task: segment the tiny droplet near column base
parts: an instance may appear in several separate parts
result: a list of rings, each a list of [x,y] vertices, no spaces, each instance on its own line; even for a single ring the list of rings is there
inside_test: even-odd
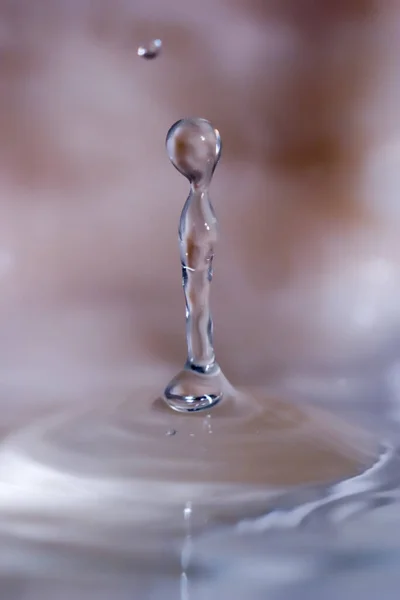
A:
[[[201,374],[186,367],[174,377],[164,390],[164,399],[168,406],[172,409],[179,412],[194,412],[209,409],[219,403],[224,394],[223,389],[224,378],[218,367],[213,374]]]

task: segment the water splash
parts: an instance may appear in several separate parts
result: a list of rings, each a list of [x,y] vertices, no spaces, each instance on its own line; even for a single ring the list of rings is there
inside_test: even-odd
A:
[[[188,354],[184,370],[175,377],[165,389],[164,397],[168,405],[175,410],[183,412],[191,412],[209,408],[219,402],[223,395],[222,385],[223,379],[219,366],[215,359],[213,343],[213,325],[209,304],[210,290],[213,273],[212,265],[218,233],[217,220],[208,193],[212,177],[221,155],[221,139],[218,131],[205,119],[196,118],[180,120],[171,127],[167,135],[166,146],[170,160],[177,170],[190,181],[190,192],[181,214],[179,229],[180,252],[182,271],[182,279],[186,305],[186,337]]]

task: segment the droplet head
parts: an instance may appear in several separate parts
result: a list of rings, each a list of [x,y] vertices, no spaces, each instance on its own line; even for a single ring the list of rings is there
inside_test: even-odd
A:
[[[151,42],[148,46],[142,45],[138,47],[137,54],[138,56],[147,60],[151,60],[155,58],[160,54],[162,47],[162,43],[161,39],[156,39],[151,41]]]
[[[218,130],[214,128],[209,121],[199,118],[181,119],[173,125],[168,132],[166,140],[166,147],[169,158],[174,167],[194,185],[202,183],[207,185],[210,181],[221,155],[221,139]]]

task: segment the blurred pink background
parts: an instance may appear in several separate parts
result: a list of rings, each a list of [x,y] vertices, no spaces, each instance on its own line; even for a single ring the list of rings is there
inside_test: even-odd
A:
[[[399,139],[400,126],[399,97],[400,4],[395,0],[270,0],[266,1],[178,0],[100,0],[94,4],[84,0],[0,0],[0,276],[0,391],[12,414],[28,389],[36,389],[37,407],[98,373],[121,369],[143,372],[150,367],[175,372],[185,359],[184,311],[177,240],[178,218],[188,192],[187,183],[170,165],[163,145],[171,123],[184,116],[205,116],[220,130],[225,147],[212,187],[212,199],[220,221],[221,237],[216,252],[212,302],[218,360],[233,383],[264,382],[280,373],[319,373],[335,381],[367,368],[369,375],[393,367],[400,338]],[[135,55],[138,46],[156,37],[163,39],[163,52],[156,61],[146,62]]]

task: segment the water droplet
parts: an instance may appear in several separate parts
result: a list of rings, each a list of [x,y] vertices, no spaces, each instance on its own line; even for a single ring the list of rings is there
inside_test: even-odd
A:
[[[150,60],[155,58],[160,54],[162,46],[162,41],[159,39],[155,39],[147,46],[142,45],[138,47],[137,54],[138,56],[147,60]]]
[[[166,144],[168,155],[172,163],[178,171],[186,177],[192,183],[198,183],[202,180],[207,185],[210,181],[221,154],[221,139],[218,130],[213,128],[210,122],[201,118],[192,118],[190,119],[183,119],[175,123],[170,129],[167,135]]]
[[[209,303],[210,286],[213,274],[212,263],[214,255],[214,249],[218,236],[217,220],[208,193],[208,187],[221,155],[221,141],[219,133],[207,120],[200,118],[191,118],[178,121],[168,131],[166,142],[167,153],[174,167],[190,181],[190,192],[181,214],[179,229],[182,280],[186,303],[186,337],[188,354],[184,369],[174,377],[164,390],[164,399],[172,409],[182,412],[193,412],[210,408],[218,403],[223,397],[224,378],[215,357],[213,342],[213,327]]]
[[[172,436],[176,435],[177,431],[174,429],[169,429],[166,433],[165,435],[168,436]]]

